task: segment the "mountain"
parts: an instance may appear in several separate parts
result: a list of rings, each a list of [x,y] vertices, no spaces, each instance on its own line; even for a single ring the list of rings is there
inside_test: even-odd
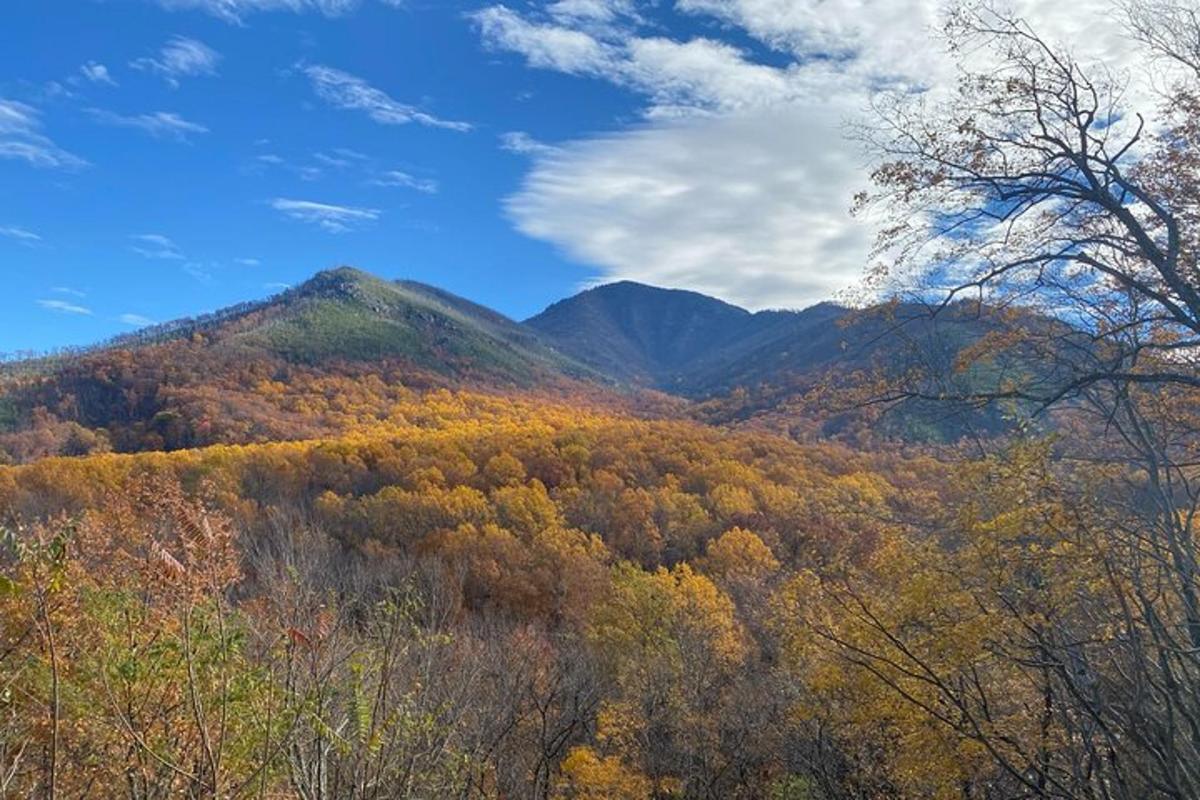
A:
[[[975,317],[951,309],[935,317],[927,307],[917,304],[888,305],[861,313],[826,301],[802,310],[766,310],[755,313],[705,295],[624,281],[593,288],[554,304],[524,323],[565,355],[616,379],[694,398],[727,392],[735,388],[788,380],[832,367],[860,368],[881,357],[892,357],[919,344],[925,354],[931,344],[944,343],[942,357],[948,357],[982,334],[984,328]]]
[[[525,322],[564,354],[622,382],[655,389],[696,401],[695,412],[714,424],[755,422],[795,434],[818,435],[867,430],[911,440],[950,441],[964,436],[1000,432],[1012,423],[999,409],[963,403],[910,401],[899,405],[881,422],[846,399],[877,377],[904,382],[913,370],[938,382],[937,392],[951,395],[993,390],[1011,378],[1027,375],[1036,358],[1009,358],[976,364],[966,371],[958,363],[959,355],[994,329],[971,304],[960,304],[936,313],[922,303],[885,304],[873,309],[855,310],[824,302],[802,310],[768,310],[755,313],[697,293],[668,290],[626,281],[594,288],[557,303]]]
[[[259,302],[242,304],[202,317],[155,326],[87,349],[0,367],[0,459],[22,462],[52,454],[79,454],[107,449],[130,451],[303,438],[340,433],[372,419],[383,419],[407,393],[441,388],[534,391],[573,391],[572,387],[604,387],[611,382],[545,343],[536,332],[499,314],[434,287],[410,281],[388,281],[349,267],[322,272],[295,288]]]
[[[715,348],[734,341],[745,332],[752,315],[746,310],[696,292],[658,288],[627,281],[598,286],[556,303],[524,323],[556,346],[562,352],[602,373],[627,382],[666,388],[680,374],[687,372],[689,365]]]
[[[827,303],[799,311],[750,311],[695,292],[663,289],[626,281],[594,288],[556,303],[523,324],[438,288],[410,281],[389,281],[345,266],[319,273],[303,284],[266,300],[234,306],[206,316],[155,326],[84,350],[0,367],[0,461],[24,462],[48,455],[187,448],[217,443],[245,443],[337,435],[412,408],[413,394],[439,389],[558,394],[672,414],[689,407],[713,424],[771,421],[790,431],[810,413],[804,403],[812,391],[877,369],[935,360],[943,373],[952,374],[956,355],[987,331],[971,314],[950,313],[933,320],[921,306],[890,306],[865,314]],[[891,432],[928,438],[957,438],[965,430],[961,419],[948,424],[940,407],[904,418]],[[955,374],[954,380],[997,382],[1006,374],[989,367],[990,373]],[[636,391],[651,388],[681,397],[679,404]],[[967,421],[979,428],[978,415],[968,409]],[[1001,421],[988,418],[981,427],[995,428]]]
[[[622,381],[694,397],[724,392],[739,386],[770,382],[785,374],[809,371],[848,356],[848,341],[867,341],[867,331],[857,326],[842,327],[839,323],[849,317],[848,309],[826,302],[801,311],[764,311],[755,313],[699,293],[666,289],[625,281],[594,288],[556,303],[525,322],[566,355]]]
[[[671,377],[671,385],[677,391],[693,396],[702,396],[728,391],[736,387],[768,382],[788,373],[807,372],[847,357],[846,341],[854,336],[854,329],[844,329],[840,323],[849,317],[848,309],[825,302],[800,311],[763,311],[750,315],[734,338],[714,340],[715,346],[699,353],[683,369]]]
[[[137,347],[197,336],[203,337],[211,347],[244,355],[273,355],[292,363],[316,365],[333,361],[366,362],[395,358],[415,368],[451,376],[469,376],[528,383],[539,377],[557,373],[589,376],[588,370],[543,343],[535,333],[496,312],[439,289],[413,281],[388,281],[349,266],[321,272],[302,284],[265,301],[236,306],[206,317],[167,323],[104,344],[96,350]]]

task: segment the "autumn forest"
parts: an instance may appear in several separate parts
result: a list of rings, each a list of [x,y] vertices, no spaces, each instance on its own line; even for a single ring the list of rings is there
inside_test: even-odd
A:
[[[797,311],[748,311],[704,295],[625,282],[589,288],[520,323],[440,289],[341,266],[264,300],[149,328],[92,346],[0,363],[0,798],[274,799],[789,800],[1131,800],[1200,798],[1200,103],[1200,18],[1190,0],[1140,0],[1114,11],[1164,85],[1148,106],[1128,107],[1127,76],[1087,68],[1021,18],[969,3],[945,20],[962,77],[947,98],[897,93],[858,134],[877,165],[855,211],[882,222],[874,259],[855,296]]]

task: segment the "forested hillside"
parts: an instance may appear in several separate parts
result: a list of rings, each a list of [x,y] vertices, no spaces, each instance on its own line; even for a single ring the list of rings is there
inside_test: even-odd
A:
[[[62,770],[63,791],[118,783],[131,774],[148,791],[180,786],[181,772],[227,788],[315,781],[326,770],[328,798],[407,783],[416,797],[466,793],[537,797],[549,792],[703,792],[709,796],[758,795],[836,780],[836,774],[810,774],[805,764],[833,753],[828,730],[788,716],[790,655],[771,614],[803,570],[861,560],[890,531],[930,509],[942,469],[937,463],[858,454],[836,447],[806,448],[765,436],[729,435],[687,422],[652,422],[547,404],[441,392],[395,408],[393,419],[341,439],[55,460],[0,472],[0,504],[40,524],[18,530],[11,544],[22,565],[6,586],[10,615],[42,595],[57,652],[49,661],[29,637],[6,662],[48,677],[61,659],[54,724],[61,727],[58,759],[88,768]],[[34,692],[8,704],[11,741],[41,735],[46,698]],[[162,763],[148,764],[126,744],[135,735]],[[9,754],[18,777],[34,764]],[[207,746],[224,755],[216,766],[204,761]],[[238,606],[227,608],[220,598],[236,587]],[[197,720],[188,694],[206,709]]]
[[[247,303],[203,318],[166,323],[83,351],[0,365],[0,462],[22,463],[45,456],[187,448],[219,443],[250,443],[342,433],[361,423],[386,418],[392,403],[440,387],[577,398],[580,402],[696,416],[717,423],[761,422],[774,429],[810,436],[873,426],[852,397],[832,396],[825,390],[835,386],[854,388],[921,369],[959,387],[990,388],[1033,369],[1037,360],[1003,353],[966,371],[957,369],[957,358],[996,329],[978,307],[966,304],[939,315],[921,305],[884,305],[856,312],[826,304],[801,312],[748,312],[696,293],[668,291],[626,282],[589,290],[559,303],[523,325],[441,290],[407,281],[387,281],[355,269],[339,267],[262,303]],[[878,428],[888,436],[923,441],[953,441],[967,434],[994,434],[1006,426],[999,415],[973,408],[927,408],[914,401]]]
[[[385,418],[390,402],[433,388],[465,386],[498,390],[594,393],[606,391],[604,378],[552,350],[529,331],[499,315],[430,287],[410,282],[389,282],[351,268],[327,271],[268,301],[236,307],[201,319],[169,323],[82,352],[0,366],[0,461],[22,462],[47,455],[188,448],[219,442],[236,443],[304,438],[347,430],[362,421]]]
[[[699,293],[657,288],[628,281],[623,281],[590,289],[556,303],[526,322],[562,351],[606,374],[631,382],[670,390],[680,384],[697,359],[746,334],[753,322],[753,316],[745,310]]]
[[[1121,45],[1142,55],[1099,68],[1001,8],[965,3],[944,16],[950,85],[889,84],[861,138],[874,169],[854,208],[880,226],[861,306],[751,311],[703,295],[624,282],[587,289],[521,324],[435,287],[338,267],[271,298],[0,369],[0,799],[263,800],[1194,800],[1200,793],[1200,15],[1176,0],[1146,0],[1120,7]],[[644,56],[696,65],[746,56],[732,45],[690,43],[685,58],[659,33],[624,52],[612,32],[648,7],[561,2],[538,12],[495,7],[484,21],[499,48],[553,42],[574,56],[563,62],[536,48],[532,65],[590,72],[620,64],[620,83],[647,81]],[[473,125],[425,114],[338,70],[300,64],[324,100],[380,123],[466,137]],[[382,220],[384,210],[276,198],[271,207],[328,235]],[[510,132],[502,147],[537,160],[538,187],[563,188],[545,173],[613,141],[553,146]],[[47,145],[29,107],[0,101],[0,118],[26,147]],[[639,214],[681,195],[697,214],[689,191],[638,176]],[[243,23],[238,12],[311,11],[309,4],[219,4],[224,23]],[[184,260],[169,238],[134,236],[159,261]],[[392,185],[436,195],[437,184],[392,171]],[[734,182],[722,190],[745,203],[762,187]],[[64,294],[43,309],[88,316]],[[1153,65],[1150,84],[1133,84],[1127,65]],[[39,247],[39,235],[4,227],[0,234]],[[855,64],[850,52],[822,50],[839,68]],[[183,123],[164,114],[117,126]],[[115,89],[99,64],[81,74]],[[674,82],[655,101],[680,99]],[[671,134],[695,130],[672,116]],[[781,72],[759,63],[756,81]]]

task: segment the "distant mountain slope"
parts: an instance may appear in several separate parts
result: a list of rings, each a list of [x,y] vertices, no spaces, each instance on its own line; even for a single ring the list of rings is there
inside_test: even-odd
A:
[[[543,312],[525,322],[564,353],[608,375],[627,382],[665,388],[695,360],[741,335],[752,316],[746,310],[695,292],[665,289],[624,281],[594,288],[553,304]]]
[[[663,289],[626,281],[594,288],[558,302],[524,323],[563,353],[617,379],[691,397],[704,397],[743,387],[786,382],[830,368],[857,369],[881,358],[893,358],[919,344],[925,358],[933,344],[945,359],[982,334],[984,327],[958,313],[948,312],[933,320],[927,308],[914,305],[880,308],[878,313],[858,313],[832,303],[821,303],[802,310],[768,310],[755,313],[697,293]]]
[[[620,380],[689,396],[700,396],[770,380],[785,372],[807,371],[840,358],[845,352],[845,339],[855,337],[837,323],[848,314],[846,309],[826,302],[801,311],[766,311],[754,313],[699,293],[664,289],[626,281],[593,288],[554,304],[526,322],[565,354]]]
[[[853,353],[848,347],[848,341],[859,338],[856,331],[842,327],[849,311],[834,304],[824,303],[799,311],[764,311],[753,314],[736,337],[700,354],[687,365],[686,371],[675,377],[676,386],[689,395],[706,395],[742,386],[771,381],[788,372],[807,372],[845,358]]]
[[[890,304],[859,312],[827,302],[800,311],[772,310],[753,313],[701,295],[624,282],[596,288],[557,303],[526,322],[562,352],[624,382],[650,387],[701,402],[693,408],[707,421],[719,424],[769,421],[776,428],[824,433],[864,426],[889,435],[922,440],[954,440],[964,435],[1002,431],[1009,424],[999,409],[941,403],[906,402],[878,426],[870,413],[852,410],[858,390],[881,379],[900,381],[917,372],[938,383],[935,393],[953,394],[992,390],[1011,378],[1028,373],[1036,359],[1010,357],[960,370],[957,358],[993,328],[968,304],[949,308],[938,314],[919,304]],[[834,413],[845,402],[849,413]]]
[[[415,367],[450,376],[481,377],[524,383],[555,373],[588,374],[580,365],[544,344],[535,333],[495,312],[434,287],[411,281],[388,281],[349,267],[324,272],[253,311],[218,325],[213,337],[224,346],[262,349],[299,363],[318,364],[335,358],[357,362],[399,357]]]
[[[0,460],[24,461],[50,454],[76,454],[110,448],[119,450],[174,449],[218,442],[242,442],[315,436],[343,430],[366,419],[384,417],[403,392],[436,388],[550,390],[609,383],[605,378],[544,343],[536,332],[501,315],[439,289],[409,281],[391,282],[348,267],[322,272],[301,285],[261,302],[243,304],[203,317],[156,326],[86,350],[0,367]]]
[[[47,373],[71,361],[115,351],[137,351],[187,340],[203,341],[216,354],[273,355],[292,362],[316,365],[331,361],[372,361],[384,358],[402,358],[412,366],[451,376],[465,370],[495,378],[526,381],[546,371],[594,379],[601,376],[549,346],[534,331],[494,311],[432,286],[409,280],[389,281],[350,266],[319,272],[310,280],[264,300],[237,304],[209,314],[160,323],[97,344],[44,357],[0,365],[0,376]]]
[[[0,366],[0,461],[23,462],[54,454],[189,448],[202,445],[307,438],[345,432],[398,413],[412,414],[414,396],[437,388],[567,393],[576,398],[657,409],[646,413],[693,413],[714,424],[778,421],[786,429],[815,419],[808,403],[815,390],[862,381],[881,368],[902,374],[910,365],[933,366],[950,381],[988,387],[1028,369],[1031,359],[1017,359],[964,371],[956,369],[957,354],[986,335],[987,327],[965,308],[931,319],[922,307],[888,306],[873,314],[862,314],[828,303],[797,311],[751,312],[701,294],[624,282],[594,288],[557,303],[523,324],[437,288],[410,281],[388,281],[351,268],[323,271],[301,285],[266,300],[238,305],[203,317],[163,324],[79,352]],[[999,430],[1003,423],[997,415],[983,419],[971,409],[949,424],[933,406],[892,428],[904,436],[956,439],[968,424]],[[680,399],[611,390],[646,387],[676,395]]]

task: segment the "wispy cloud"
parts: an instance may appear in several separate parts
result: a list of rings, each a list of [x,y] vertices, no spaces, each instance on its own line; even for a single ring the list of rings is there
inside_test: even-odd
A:
[[[498,1],[470,14],[486,47],[518,54],[529,67],[601,81],[626,90],[641,103],[643,120],[627,128],[539,149],[520,137],[502,137],[501,146],[533,157],[530,172],[505,207],[520,231],[555,244],[573,258],[599,267],[605,279],[630,279],[709,292],[752,308],[807,305],[858,283],[871,256],[872,221],[848,213],[855,193],[870,184],[860,144],[847,138],[845,122],[860,118],[876,92],[887,89],[940,95],[960,78],[936,36],[947,4],[940,0],[821,0],[671,0],[672,22],[641,19],[637,9],[654,5],[633,0],[561,0],[521,3]],[[1004,2],[1052,42],[1067,42],[1084,64],[1094,57],[1126,74],[1132,88],[1159,72],[1127,61],[1131,46],[1110,0],[1080,0],[1067,4],[1030,0]]]
[[[77,298],[82,298],[86,297],[86,293],[70,287],[60,286],[52,287],[50,291],[57,294],[60,294]]]
[[[320,151],[298,157],[286,157],[274,152],[265,152],[254,156],[254,163],[248,170],[257,174],[268,168],[285,170],[305,181],[315,181],[333,173],[355,176],[366,185],[385,187],[404,188],[428,194],[436,194],[440,188],[438,182],[431,178],[418,176],[400,169],[386,169],[370,156],[348,148],[334,148],[328,151]],[[303,159],[311,159],[305,164]]]
[[[500,135],[500,148],[506,151],[522,155],[548,155],[557,151],[557,148],[534,139],[530,134],[522,131],[505,132]]]
[[[870,249],[871,227],[848,213],[851,198],[865,180],[856,151],[846,144],[841,122],[867,104],[870,88],[896,81],[931,48],[893,47],[889,28],[933,27],[924,11],[909,8],[899,20],[891,12],[860,22],[850,0],[829,0],[818,13],[808,4],[781,4],[773,0],[676,0],[678,10],[738,29],[735,36],[678,38],[637,18],[629,4],[613,0],[575,0],[523,11],[497,4],[472,14],[486,46],[519,53],[530,67],[607,81],[643,98],[646,122],[628,130],[548,147],[518,133],[501,136],[501,147],[533,157],[533,166],[519,191],[506,201],[506,210],[521,232],[554,243],[574,259],[599,266],[608,280],[626,278],[708,292],[754,308],[806,305],[830,297],[859,280]],[[849,57],[860,51],[870,54],[871,63]],[[865,40],[858,33],[868,28],[878,34]],[[826,56],[846,53],[846,64]],[[874,47],[889,52],[876,62]],[[759,47],[746,48],[747,34]]]
[[[130,66],[136,69],[148,71],[161,75],[171,87],[177,87],[181,77],[216,75],[216,67],[221,57],[219,53],[198,40],[180,36],[176,36],[163,45],[156,55],[140,58],[130,62]]]
[[[158,0],[159,5],[169,10],[200,10],[231,23],[242,24],[245,17],[253,13],[271,11],[315,11],[330,16],[337,16],[358,6],[358,0]]]
[[[42,127],[38,111],[29,105],[15,101],[0,99],[0,158],[24,161],[34,167],[58,169],[78,169],[88,165],[85,160],[61,148],[42,132]]]
[[[0,236],[17,240],[25,244],[31,244],[42,241],[42,237],[34,232],[15,226],[0,226]]]
[[[168,237],[161,234],[150,233],[129,236],[132,242],[130,246],[133,251],[147,258],[163,260],[184,260],[185,256],[176,243]]]
[[[600,40],[587,31],[570,25],[530,20],[503,4],[479,10],[470,15],[479,27],[485,43],[491,47],[519,52],[525,56],[531,66],[576,74],[602,74],[612,72],[619,62],[619,55],[615,47]]]
[[[83,306],[65,301],[52,299],[41,299],[36,302],[43,308],[59,313],[78,315],[92,315],[92,310]]]
[[[355,226],[375,221],[382,213],[377,209],[329,204],[317,202],[284,198],[276,198],[270,202],[271,207],[291,218],[303,222],[316,225],[324,230],[335,233],[345,232]]]
[[[548,4],[547,11],[550,16],[558,20],[588,25],[601,24],[608,25],[616,22],[623,18],[634,19],[638,18],[634,0],[557,0]]]
[[[118,85],[105,65],[94,61],[89,61],[80,67],[80,72],[84,78],[93,83],[104,84],[111,86],[116,86]]]
[[[88,111],[97,121],[107,125],[132,128],[142,131],[152,136],[172,138],[185,142],[190,134],[205,134],[210,130],[202,125],[185,119],[176,113],[162,111],[132,115],[122,115],[106,110],[93,108]]]
[[[205,283],[212,281],[213,275],[208,266],[202,263],[189,261],[182,266],[182,271],[186,274],[198,281]]]
[[[143,327],[155,324],[154,320],[140,314],[127,312],[119,315],[118,320],[124,324],[136,327]]]
[[[318,97],[338,108],[365,112],[371,119],[382,124],[397,125],[412,123],[458,131],[469,131],[472,125],[464,122],[443,120],[414,106],[397,101],[381,90],[372,86],[363,79],[334,68],[318,65],[307,65],[300,68],[310,80]]]
[[[264,153],[256,156],[255,161],[260,165],[285,169],[295,174],[303,180],[310,181],[319,179],[322,175],[322,168],[314,165],[296,164],[275,153]]]
[[[927,31],[934,19],[925,12],[933,0],[899,0],[864,20],[853,0],[790,4],[769,0],[677,0],[674,7],[734,33],[724,38],[680,37],[637,18],[629,5],[618,0],[576,0],[519,11],[497,4],[472,14],[486,46],[521,54],[530,67],[606,81],[642,97],[645,122],[631,129],[546,148],[519,135],[501,137],[501,147],[533,157],[533,168],[505,207],[520,231],[554,243],[574,259],[599,266],[608,280],[626,278],[705,291],[753,308],[806,305],[830,297],[859,280],[870,249],[871,227],[848,213],[853,193],[866,181],[857,151],[845,141],[842,122],[864,106],[873,88],[903,81],[905,75],[924,74],[930,47],[917,47],[892,31]]]
[[[652,118],[774,107],[806,95],[828,79],[828,74],[757,63],[739,48],[720,40],[699,37],[680,42],[660,35],[639,36],[634,29],[607,26],[598,29],[592,24],[594,17],[549,12],[541,16],[522,15],[502,4],[472,13],[486,46],[520,53],[532,67],[603,79],[642,93],[651,101],[645,113]],[[686,0],[679,5],[692,7]]]
[[[234,262],[240,265],[250,267],[255,267],[260,266],[261,263],[259,259],[255,258],[237,258]]]
[[[157,0],[158,5],[169,10],[201,10],[232,24],[242,25],[246,17],[254,13],[274,11],[287,11],[295,13],[319,13],[329,17],[341,16],[354,10],[361,4],[361,0]],[[408,0],[379,0],[384,5],[396,8],[405,8]]]
[[[367,155],[348,148],[335,148],[329,153],[317,152],[312,155],[313,159],[329,167],[341,169],[352,167],[355,163],[370,160]]]
[[[284,291],[291,288],[291,284],[283,282],[270,282],[264,284],[263,288],[273,291]]]
[[[439,186],[435,180],[416,177],[406,172],[398,170],[387,170],[373,177],[369,182],[373,185],[384,187],[396,187],[407,188],[429,194],[437,193]]]

